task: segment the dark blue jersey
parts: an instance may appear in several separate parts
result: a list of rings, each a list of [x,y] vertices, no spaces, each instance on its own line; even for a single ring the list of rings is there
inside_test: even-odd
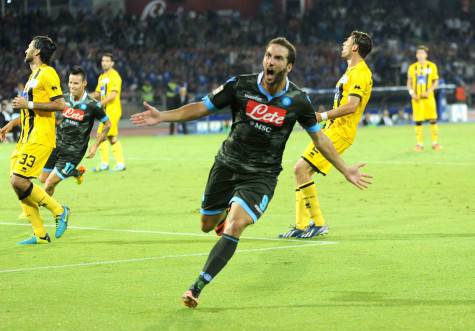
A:
[[[230,133],[215,158],[238,172],[258,172],[279,173],[282,169],[281,165],[283,152],[287,141],[296,122],[310,132],[316,132],[321,129],[316,120],[315,111],[306,93],[291,82],[287,80],[285,88],[275,95],[271,95],[261,86],[262,74],[241,75],[232,78],[205,97],[203,101],[210,111],[216,111],[229,106],[232,112],[233,121]]]
[[[64,152],[75,154],[84,154],[87,149],[91,131],[96,119],[102,122],[109,120],[100,103],[89,96],[85,92],[81,99],[75,102],[70,94],[65,94],[65,99],[67,108],[63,110],[59,117],[60,124],[57,127],[56,137],[57,135],[57,148]]]

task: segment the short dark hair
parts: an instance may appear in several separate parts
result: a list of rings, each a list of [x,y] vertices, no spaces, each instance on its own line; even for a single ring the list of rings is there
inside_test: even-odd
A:
[[[355,44],[358,45],[358,52],[361,57],[364,58],[371,52],[372,48],[372,40],[368,33],[354,30],[356,31],[352,31],[351,35],[353,38]]]
[[[114,60],[114,57],[112,53],[108,52],[104,53],[103,53],[101,57],[102,60],[102,57],[109,57],[113,63]]]
[[[50,37],[46,36],[36,36],[33,38],[34,46],[36,49],[40,50],[40,58],[43,63],[50,64],[51,58],[57,47],[56,45]]]
[[[87,76],[85,71],[82,67],[78,66],[74,66],[70,69],[69,74],[70,75],[78,75],[82,76],[82,79],[83,81],[87,79]]]
[[[295,63],[296,57],[296,50],[295,46],[291,43],[284,37],[278,37],[269,41],[267,45],[266,44],[266,49],[272,44],[277,44],[282,46],[288,49],[288,56],[287,58],[289,63],[293,65]]]
[[[427,46],[423,45],[418,45],[417,48],[417,50],[423,50],[427,53],[429,52],[429,48]]]

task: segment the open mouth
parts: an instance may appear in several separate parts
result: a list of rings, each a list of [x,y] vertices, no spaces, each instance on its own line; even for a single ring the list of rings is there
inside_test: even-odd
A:
[[[274,76],[275,71],[272,69],[266,69],[266,78],[273,78]]]

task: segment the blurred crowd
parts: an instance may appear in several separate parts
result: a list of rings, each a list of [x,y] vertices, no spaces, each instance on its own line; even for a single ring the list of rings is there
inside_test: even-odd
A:
[[[202,13],[179,11],[144,20],[132,15],[120,13],[112,18],[106,9],[93,14],[78,13],[74,16],[67,12],[62,12],[54,18],[49,18],[40,12],[8,15],[0,20],[0,73],[2,80],[0,87],[0,100],[13,97],[19,81],[27,80],[29,70],[23,62],[25,50],[33,35],[46,34],[52,37],[58,44],[54,65],[64,80],[70,65],[79,64],[85,68],[88,75],[89,89],[94,89],[100,70],[100,54],[109,50],[116,56],[116,66],[123,79],[123,95],[125,99],[139,100],[144,97],[163,103],[170,82],[187,88],[192,94],[203,95],[232,75],[260,71],[264,43],[275,36],[285,36],[297,45],[297,62],[290,78],[299,85],[312,88],[332,88],[346,66],[340,57],[341,45],[347,35],[354,29],[370,32],[374,39],[374,50],[367,60],[373,70],[375,86],[405,85],[407,66],[415,60],[415,47],[422,42],[430,47],[430,58],[438,64],[441,77],[447,82],[466,86],[469,92],[475,93],[475,38],[474,34],[475,16],[447,2],[443,10],[430,8],[423,2],[398,1],[398,7],[390,0],[342,1],[321,0],[317,2],[315,7],[301,16],[296,15],[278,16],[270,7],[251,19],[243,18],[236,12],[228,12],[226,16],[215,12]]]

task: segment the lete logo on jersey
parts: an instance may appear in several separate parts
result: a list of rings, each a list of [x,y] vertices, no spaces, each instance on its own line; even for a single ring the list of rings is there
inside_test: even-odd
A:
[[[85,113],[84,111],[77,109],[69,108],[67,108],[62,111],[62,115],[66,118],[72,119],[78,121],[83,121]]]
[[[262,104],[252,100],[249,100],[246,107],[246,115],[251,118],[257,121],[265,123],[272,124],[276,126],[282,126],[284,122],[285,117],[287,113],[287,110],[283,109],[273,106]]]

